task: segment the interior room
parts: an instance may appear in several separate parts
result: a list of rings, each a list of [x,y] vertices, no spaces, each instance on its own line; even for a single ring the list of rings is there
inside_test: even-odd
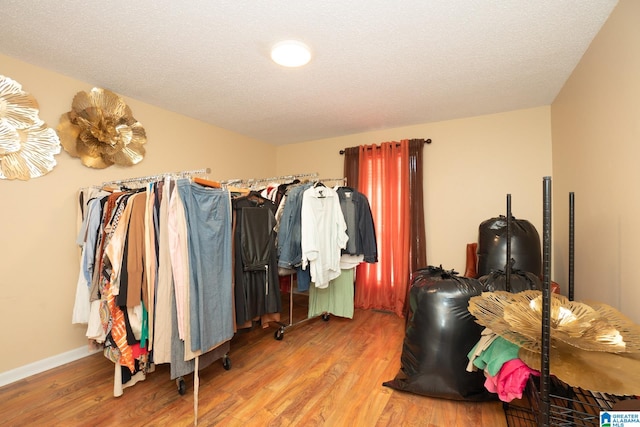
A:
[[[30,419],[39,425],[115,425],[118,421],[142,425],[294,425],[507,425],[500,401],[472,402],[419,396],[382,386],[400,370],[406,322],[401,315],[357,308],[352,318],[312,319],[275,340],[273,327],[258,327],[230,339],[229,366],[212,366],[195,375],[185,375],[186,394],[178,393],[168,371],[160,365],[142,381],[114,397],[114,364],[86,340],[87,325],[71,323],[83,249],[75,242],[82,219],[78,203],[79,190],[137,178],[192,171],[205,180],[225,183],[297,176],[344,178],[345,148],[415,139],[431,139],[423,148],[423,186],[426,264],[465,274],[467,244],[478,241],[478,227],[484,220],[505,214],[508,194],[514,217],[528,220],[543,234],[544,177],[552,178],[550,278],[564,295],[568,292],[571,259],[575,255],[575,300],[605,303],[639,324],[640,271],[634,267],[640,254],[640,197],[632,183],[640,181],[640,80],[640,3],[633,0],[543,1],[525,5],[518,1],[450,2],[323,2],[280,2],[270,5],[239,2],[154,2],[154,8],[122,1],[92,6],[77,2],[2,1],[3,23],[0,27],[0,76],[15,82],[36,100],[39,119],[58,132],[78,93],[100,88],[116,94],[145,132],[144,145],[132,164],[90,165],[66,143],[50,159],[49,171],[33,176],[11,177],[10,146],[0,144],[1,245],[0,318],[4,351],[0,352],[0,397],[13,399],[0,412],[10,425],[22,425]],[[277,40],[300,39],[312,51],[309,63],[297,68],[273,64],[268,50]],[[27,396],[68,404],[84,395],[89,401],[68,418],[47,418]],[[357,337],[375,340],[356,347],[370,362],[341,361],[339,351]],[[134,400],[141,407],[154,400],[152,411],[128,406],[121,418],[101,413],[98,405],[113,408]],[[315,350],[334,353],[324,370],[295,359],[312,355]],[[268,383],[248,368],[262,356],[276,383]],[[575,254],[570,254],[569,193],[575,194]],[[367,390],[350,408],[345,404],[355,386]],[[282,318],[292,321],[287,294],[283,295]],[[63,380],[74,372],[92,372],[86,379]],[[330,327],[347,333],[337,341]],[[298,294],[291,307],[307,304]],[[2,121],[7,104],[0,103]]]

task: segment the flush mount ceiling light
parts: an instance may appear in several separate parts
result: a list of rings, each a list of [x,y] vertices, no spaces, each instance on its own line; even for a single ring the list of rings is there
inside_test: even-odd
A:
[[[299,67],[308,63],[311,59],[311,55],[309,47],[303,43],[293,40],[285,40],[287,41],[282,41],[274,45],[271,51],[271,57],[273,61],[280,65],[287,67]]]

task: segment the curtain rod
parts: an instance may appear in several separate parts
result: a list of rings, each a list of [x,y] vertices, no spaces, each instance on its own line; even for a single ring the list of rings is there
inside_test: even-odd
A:
[[[433,141],[429,138],[430,139],[424,139],[424,144],[431,144],[432,142]],[[340,155],[344,155],[345,151],[346,150],[340,150],[339,153]],[[398,145],[397,143],[396,146]]]
[[[147,182],[156,181],[161,179],[165,177],[184,177],[194,175],[209,174],[212,170],[209,168],[204,168],[202,169],[192,170],[188,171],[172,172],[153,175],[146,176],[142,177],[130,178],[119,180],[104,182],[102,183],[102,187],[110,185],[117,185],[126,183],[139,182]]]

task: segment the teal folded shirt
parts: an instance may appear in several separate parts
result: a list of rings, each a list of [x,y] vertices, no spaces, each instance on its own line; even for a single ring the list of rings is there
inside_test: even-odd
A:
[[[478,369],[485,370],[492,376],[496,376],[503,364],[508,361],[517,358],[520,347],[499,336],[490,344],[490,345],[473,360],[473,363]],[[468,354],[468,358],[471,359],[475,351],[477,344],[475,345]]]

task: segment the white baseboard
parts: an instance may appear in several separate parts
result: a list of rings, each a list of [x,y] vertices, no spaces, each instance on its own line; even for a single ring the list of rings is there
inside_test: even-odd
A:
[[[101,350],[89,350],[89,348],[85,346],[32,363],[9,371],[0,373],[0,387],[20,380],[28,377],[48,370],[85,357]]]

